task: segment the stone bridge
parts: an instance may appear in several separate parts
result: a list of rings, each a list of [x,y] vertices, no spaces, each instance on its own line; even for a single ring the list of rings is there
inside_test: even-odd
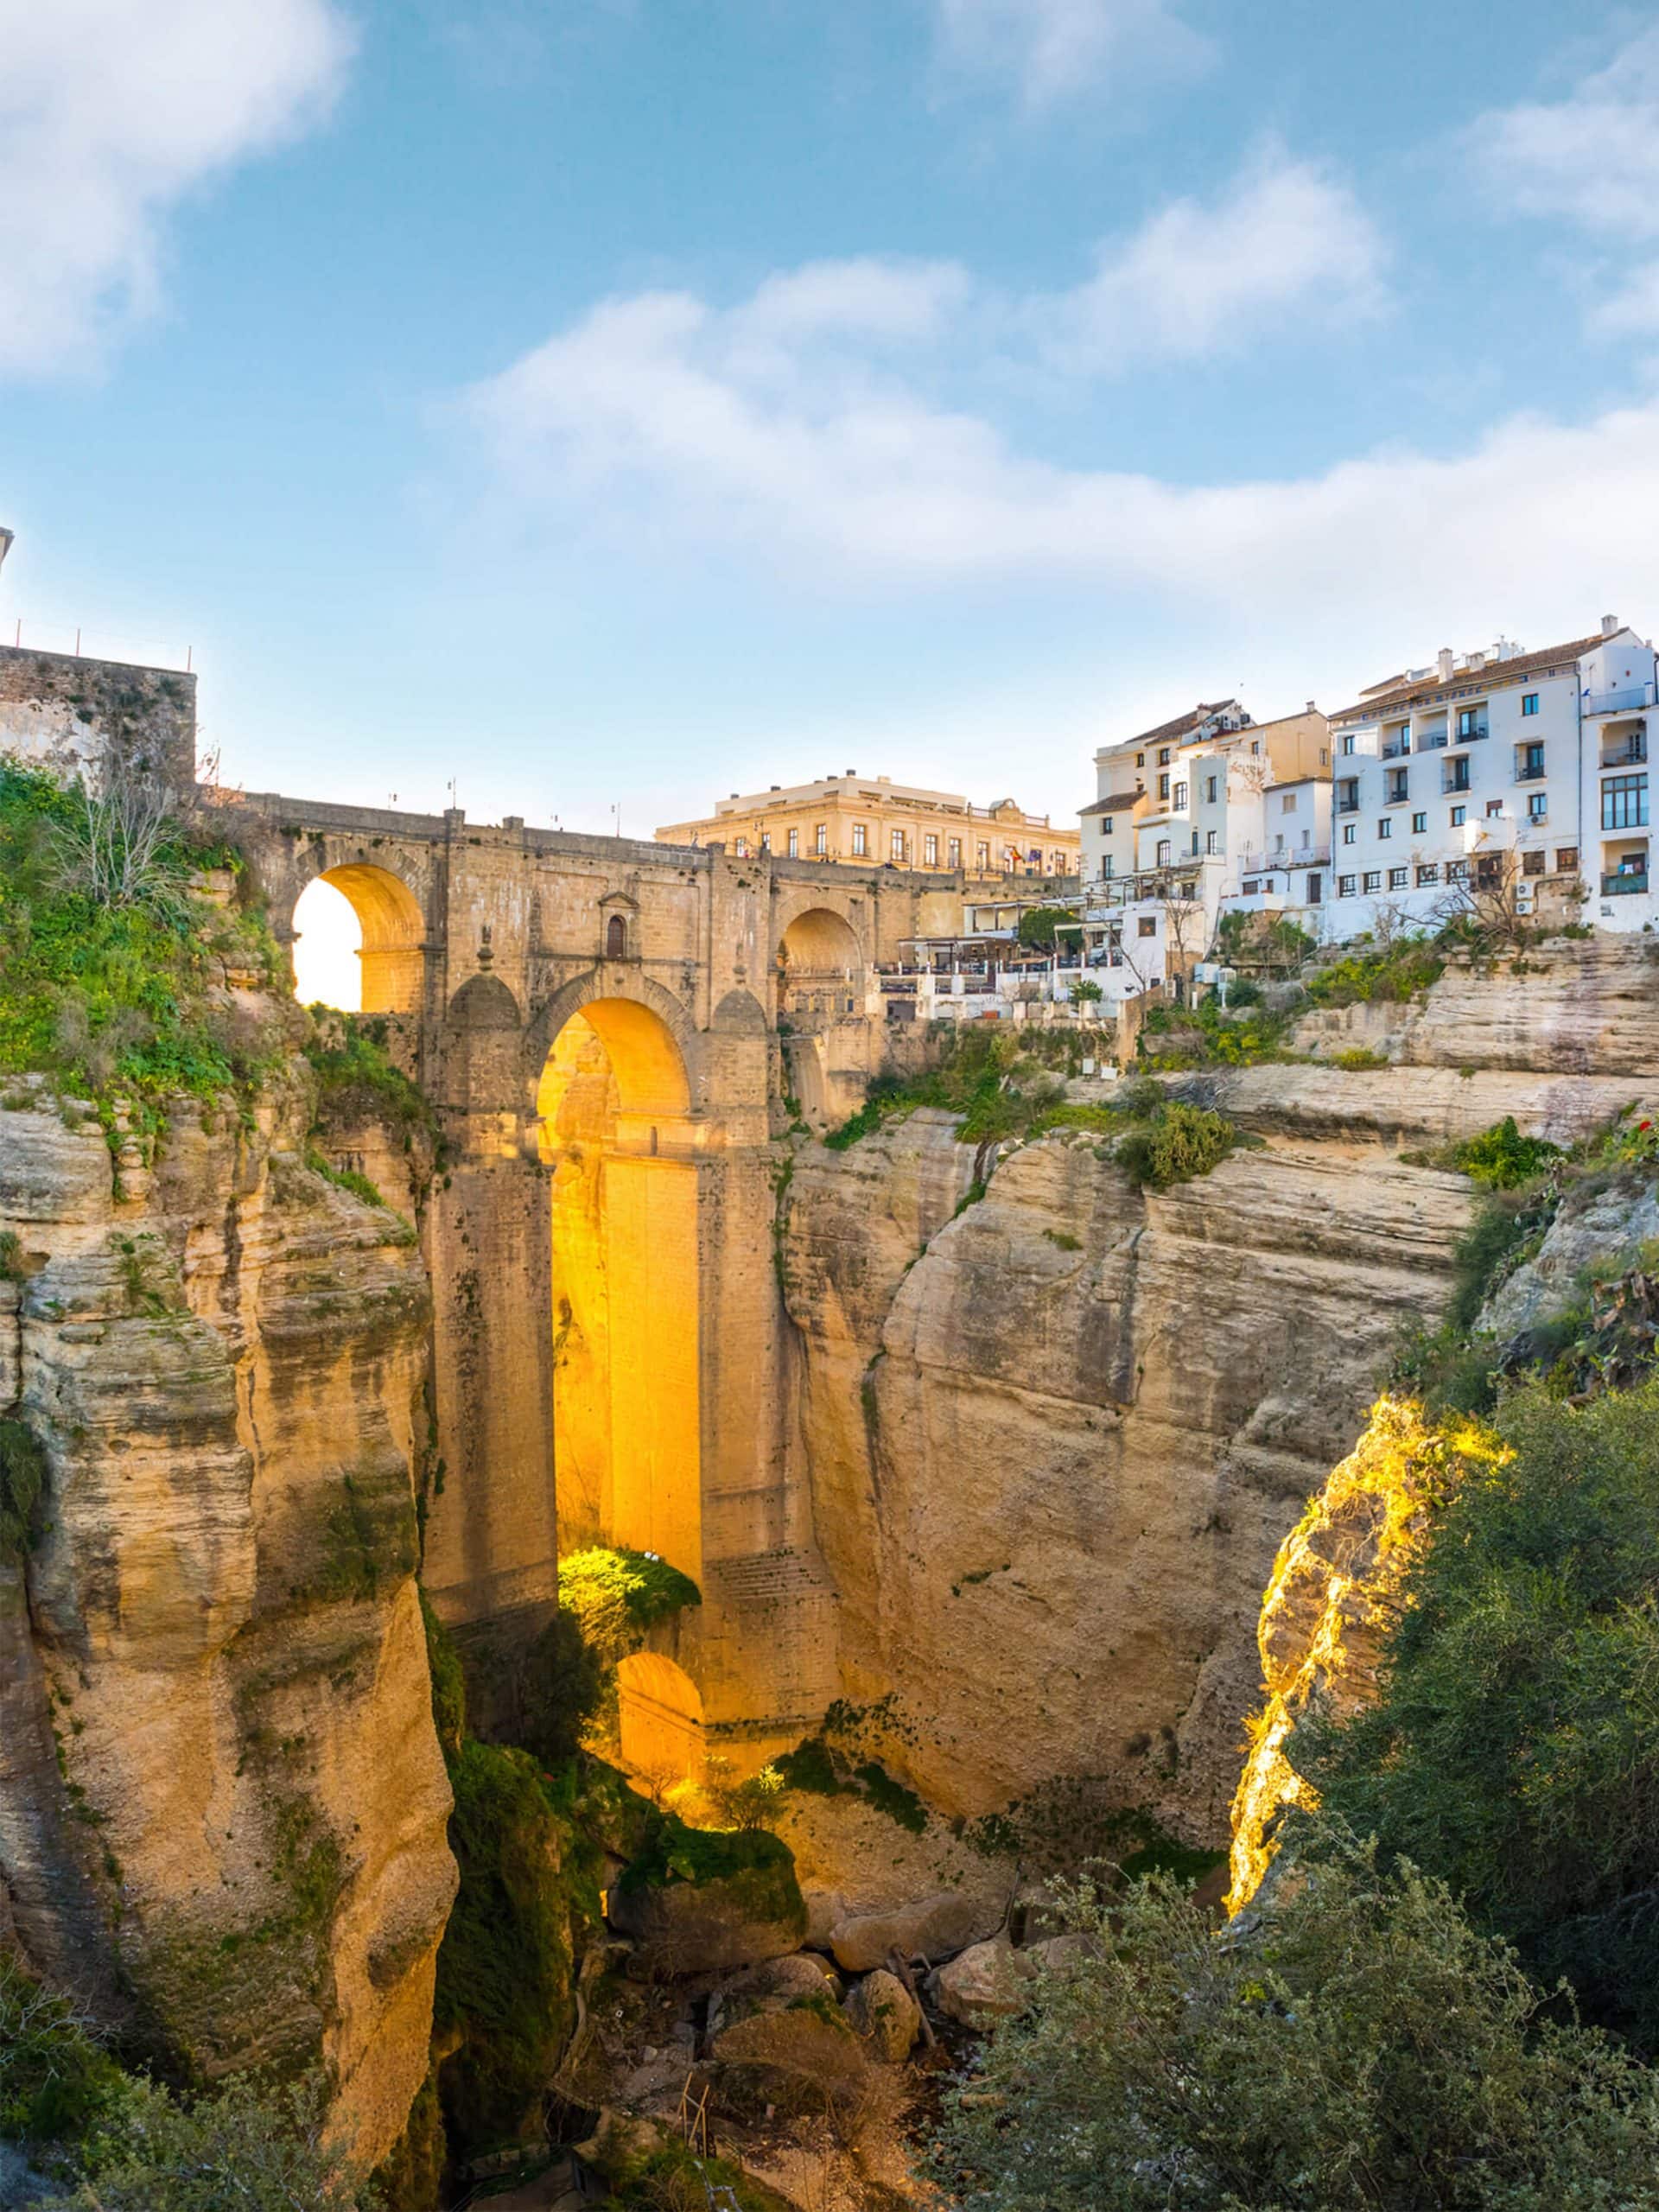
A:
[[[885,1048],[876,962],[899,958],[902,939],[960,925],[962,880],[551,832],[510,818],[497,825],[247,794],[237,825],[280,938],[292,939],[296,902],[319,877],[344,893],[361,923],[363,1010],[385,1014],[439,1115],[448,1154],[423,1224],[435,1300],[434,1358],[437,1468],[427,1508],[424,1579],[480,1676],[543,1619],[555,1599],[559,1553],[604,1540],[660,1553],[697,1580],[705,1599],[623,1696],[642,1764],[690,1719],[754,1757],[815,1721],[835,1694],[833,1598],[785,1448],[787,1336],[774,1260],[774,1138],[796,1105],[819,1125],[855,1107]]]

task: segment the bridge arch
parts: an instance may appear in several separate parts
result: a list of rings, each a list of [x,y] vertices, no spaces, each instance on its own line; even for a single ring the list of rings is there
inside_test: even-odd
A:
[[[626,1770],[652,1781],[681,1781],[700,1774],[703,1758],[703,1702],[693,1681],[677,1663],[657,1652],[641,1651],[624,1656],[617,1669],[620,1762]]]
[[[644,983],[632,996],[607,995],[589,982],[563,990],[531,1028],[543,1052],[536,1099],[537,1147],[550,1173],[554,1452],[561,1554],[598,1541],[658,1554],[695,1579],[701,1575],[701,1370],[698,1192],[691,1078],[680,1039]]]
[[[303,937],[302,915],[307,898],[315,883],[325,883],[343,896],[350,906],[360,932],[359,1009],[366,1013],[408,1014],[420,1012],[423,992],[425,922],[421,906],[409,886],[393,872],[375,864],[358,861],[321,869],[302,889],[293,909],[296,929]]]

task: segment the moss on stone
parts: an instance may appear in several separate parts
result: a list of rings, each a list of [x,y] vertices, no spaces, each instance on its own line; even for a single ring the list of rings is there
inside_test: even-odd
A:
[[[465,1732],[466,1715],[465,1677],[460,1659],[423,1587],[419,1592],[426,1648],[435,1727],[447,1766],[460,1756]]]
[[[611,1664],[639,1648],[648,1632],[686,1608],[702,1605],[701,1592],[694,1581],[656,1554],[594,1546],[561,1560],[559,1567],[559,1602],[575,1618],[587,1643]]]
[[[460,1867],[460,1889],[437,1959],[435,2032],[460,2037],[459,2046],[441,2069],[440,2092],[452,2143],[459,2152],[517,2138],[534,2107],[568,2039],[574,2015],[569,1899],[563,1864],[564,1840],[534,1763],[525,1753],[467,1740],[450,1768],[455,1799],[449,1838]]]

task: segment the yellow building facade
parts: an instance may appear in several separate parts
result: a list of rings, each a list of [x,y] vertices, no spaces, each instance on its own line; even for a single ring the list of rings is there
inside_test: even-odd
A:
[[[772,856],[925,871],[959,872],[969,876],[1076,874],[1079,865],[1080,837],[1077,824],[1063,827],[1023,810],[1010,798],[981,808],[957,794],[896,785],[887,777],[863,778],[849,772],[799,786],[772,786],[766,793],[733,794],[707,817],[658,829],[658,842],[684,845],[722,844],[734,857]]]

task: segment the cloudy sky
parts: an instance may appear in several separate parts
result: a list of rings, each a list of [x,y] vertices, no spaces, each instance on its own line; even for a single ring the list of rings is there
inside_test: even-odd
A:
[[[227,776],[251,787],[436,808],[452,779],[468,812],[645,832],[734,790],[853,766],[1070,813],[1091,792],[1090,749],[1205,696],[1238,693],[1261,718],[1503,633],[1541,645],[1615,612],[1651,631],[1659,605],[1659,14],[1510,1],[1005,0],[0,0],[0,519],[20,535],[0,582],[0,635],[194,665]]]

